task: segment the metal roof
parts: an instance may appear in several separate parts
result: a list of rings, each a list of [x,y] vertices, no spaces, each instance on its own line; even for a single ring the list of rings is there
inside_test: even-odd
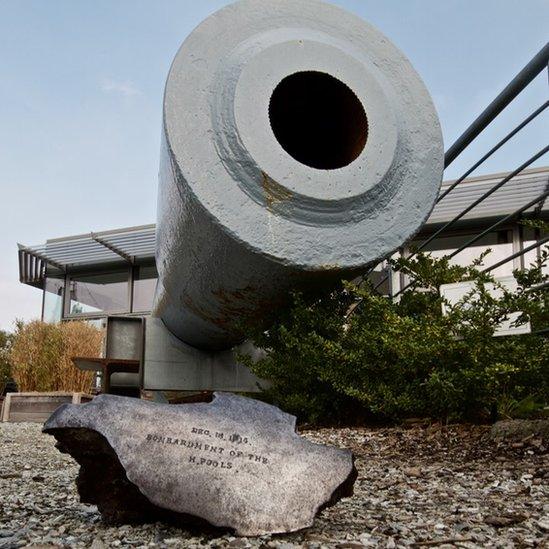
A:
[[[463,220],[486,220],[505,216],[517,210],[520,206],[525,205],[534,200],[549,189],[549,167],[527,169],[513,178],[463,217]],[[448,222],[456,216],[496,184],[506,177],[509,173],[500,173],[466,179],[448,194],[441,202],[436,205],[423,230],[427,229],[431,226]],[[531,213],[537,210],[549,211],[549,205],[546,200],[528,209],[525,213]],[[441,195],[451,184],[455,181],[447,181],[442,184]]]
[[[155,224],[146,225],[85,234],[47,240],[44,244],[33,246],[19,246],[20,278],[22,282],[38,285],[43,277],[46,263],[62,271],[90,266],[106,266],[110,263],[125,261],[129,263],[140,262],[154,259],[155,243]],[[526,170],[512,179],[466,215],[463,219],[472,222],[501,217],[510,213],[533,200],[549,189],[549,166]],[[435,207],[423,230],[449,221],[508,174],[502,173],[466,179],[453,190]],[[545,201],[530,208],[527,212],[539,211],[549,212],[549,204]],[[443,183],[441,193],[454,182],[448,181]]]
[[[146,225],[72,236],[47,240],[44,244],[33,246],[24,246],[19,244],[20,279],[24,282],[36,284],[43,275],[43,270],[47,264],[61,271],[95,265],[106,265],[123,261],[130,263],[137,263],[153,259],[155,246],[155,224]]]
[[[70,237],[53,239],[48,240],[43,246],[43,252],[47,257],[67,266],[90,263],[126,260],[133,261],[154,256],[155,236],[155,225],[148,225],[94,233]]]

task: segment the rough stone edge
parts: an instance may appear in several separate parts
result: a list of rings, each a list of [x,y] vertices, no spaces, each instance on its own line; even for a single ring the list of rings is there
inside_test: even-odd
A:
[[[138,524],[162,521],[189,529],[216,532],[235,531],[229,527],[217,527],[199,516],[183,513],[160,507],[151,502],[141,491],[137,485],[130,481],[114,449],[103,435],[95,430],[81,427],[79,428],[61,428],[43,429],[44,433],[54,436],[56,440],[56,448],[61,452],[71,455],[80,466],[76,483],[81,502],[97,506],[105,524]],[[113,496],[112,501],[118,503],[114,506],[105,507],[105,493]],[[83,444],[77,450],[73,443],[76,438]],[[123,504],[127,501],[128,505]]]
[[[256,537],[266,534],[282,534],[300,531],[312,527],[318,514],[325,509],[335,505],[343,498],[352,496],[354,492],[354,484],[358,476],[354,455],[351,450],[338,448],[338,450],[347,452],[351,460],[351,467],[347,476],[333,491],[327,499],[316,507],[309,522],[303,526],[295,529],[254,533],[241,532],[236,528],[224,525],[216,525],[197,515],[187,514],[161,507],[151,502],[138,486],[129,480],[116,452],[104,435],[97,430],[84,427],[47,427],[50,423],[66,409],[74,406],[70,404],[62,404],[43,425],[42,432],[54,436],[57,442],[55,446],[60,452],[68,454],[79,464],[79,471],[76,481],[77,488],[81,502],[96,505],[106,524],[138,524],[162,521],[184,528],[215,532],[226,531],[231,532],[238,536]],[[120,487],[120,479],[124,495],[129,494],[130,505],[117,505],[113,507],[123,510],[127,513],[111,513],[103,504],[104,499],[96,498],[90,494],[97,494],[98,486],[109,486],[109,493]],[[87,437],[88,444],[83,446],[91,451],[78,452],[78,448],[73,445],[74,435]],[[86,478],[88,474],[95,479],[101,479],[101,483],[93,482],[91,490],[87,491]],[[279,411],[293,420],[293,435],[297,438],[302,439],[295,426],[295,416]],[[110,464],[111,483],[107,481],[105,473],[106,469],[101,466]],[[221,405],[220,393],[216,392],[212,401],[206,404],[212,404],[217,400]],[[99,475],[89,472],[99,468]],[[135,506],[142,509],[141,513],[135,512]],[[86,456],[93,456],[86,465]],[[119,502],[127,498],[122,497]]]

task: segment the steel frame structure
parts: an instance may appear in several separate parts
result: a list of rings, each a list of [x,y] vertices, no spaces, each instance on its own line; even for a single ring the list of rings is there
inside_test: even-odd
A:
[[[549,71],[549,43],[547,43],[530,61],[472,123],[445,153],[445,168],[452,164],[493,121],[542,71]],[[411,257],[426,247],[437,238],[448,234],[448,229],[454,226],[470,212],[517,176],[521,174],[530,166],[549,152],[549,145],[545,145],[517,168],[511,172],[422,241],[407,257]],[[523,129],[545,111],[549,105],[549,101],[545,101],[509,132],[494,146],[439,195],[437,204],[443,200],[479,167]],[[549,181],[543,191],[535,197],[512,212],[494,222],[485,229],[449,254],[450,258],[467,249],[487,234],[497,229],[505,228],[506,224],[519,218],[526,211],[536,206],[538,214],[549,195]],[[513,242],[517,241],[521,248],[505,259],[487,269],[492,270],[510,261],[519,259],[522,266],[524,254],[543,245],[548,240],[539,236],[536,243],[525,248],[522,245],[522,239],[513,234]],[[390,294],[394,299],[407,290],[411,284],[404,282],[396,292],[390,290]],[[392,275],[390,271],[375,284],[374,289],[378,289],[386,282],[392,282]],[[370,275],[379,264],[375,264],[364,278]],[[354,313],[360,303],[352,309]]]

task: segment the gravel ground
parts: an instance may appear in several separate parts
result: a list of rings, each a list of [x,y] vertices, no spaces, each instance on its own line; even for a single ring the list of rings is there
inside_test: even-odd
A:
[[[397,547],[549,547],[549,462],[546,441],[532,436],[517,442],[495,442],[489,438],[489,428],[461,426],[416,426],[386,429],[328,429],[304,431],[304,435],[312,440],[350,448],[356,454],[359,474],[355,487],[355,495],[324,511],[317,519],[313,528],[298,533],[257,538],[242,538],[216,533],[202,534],[157,523],[148,525],[112,527],[104,525],[96,508],[79,503],[74,482],[78,468],[73,459],[55,450],[53,437],[41,434],[39,424],[0,424],[0,548],[33,546],[102,548],[107,547],[279,547],[285,549],[296,547],[322,548]]]

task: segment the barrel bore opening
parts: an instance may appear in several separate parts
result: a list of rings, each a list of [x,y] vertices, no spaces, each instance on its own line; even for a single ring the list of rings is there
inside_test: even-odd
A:
[[[314,71],[307,71],[292,74],[284,78],[273,91],[269,106],[269,115],[271,126],[275,136],[282,148],[296,160],[310,167],[326,170],[338,169],[348,165],[356,159],[364,149],[368,134],[368,123],[366,113],[360,100],[346,84],[326,73]]]

